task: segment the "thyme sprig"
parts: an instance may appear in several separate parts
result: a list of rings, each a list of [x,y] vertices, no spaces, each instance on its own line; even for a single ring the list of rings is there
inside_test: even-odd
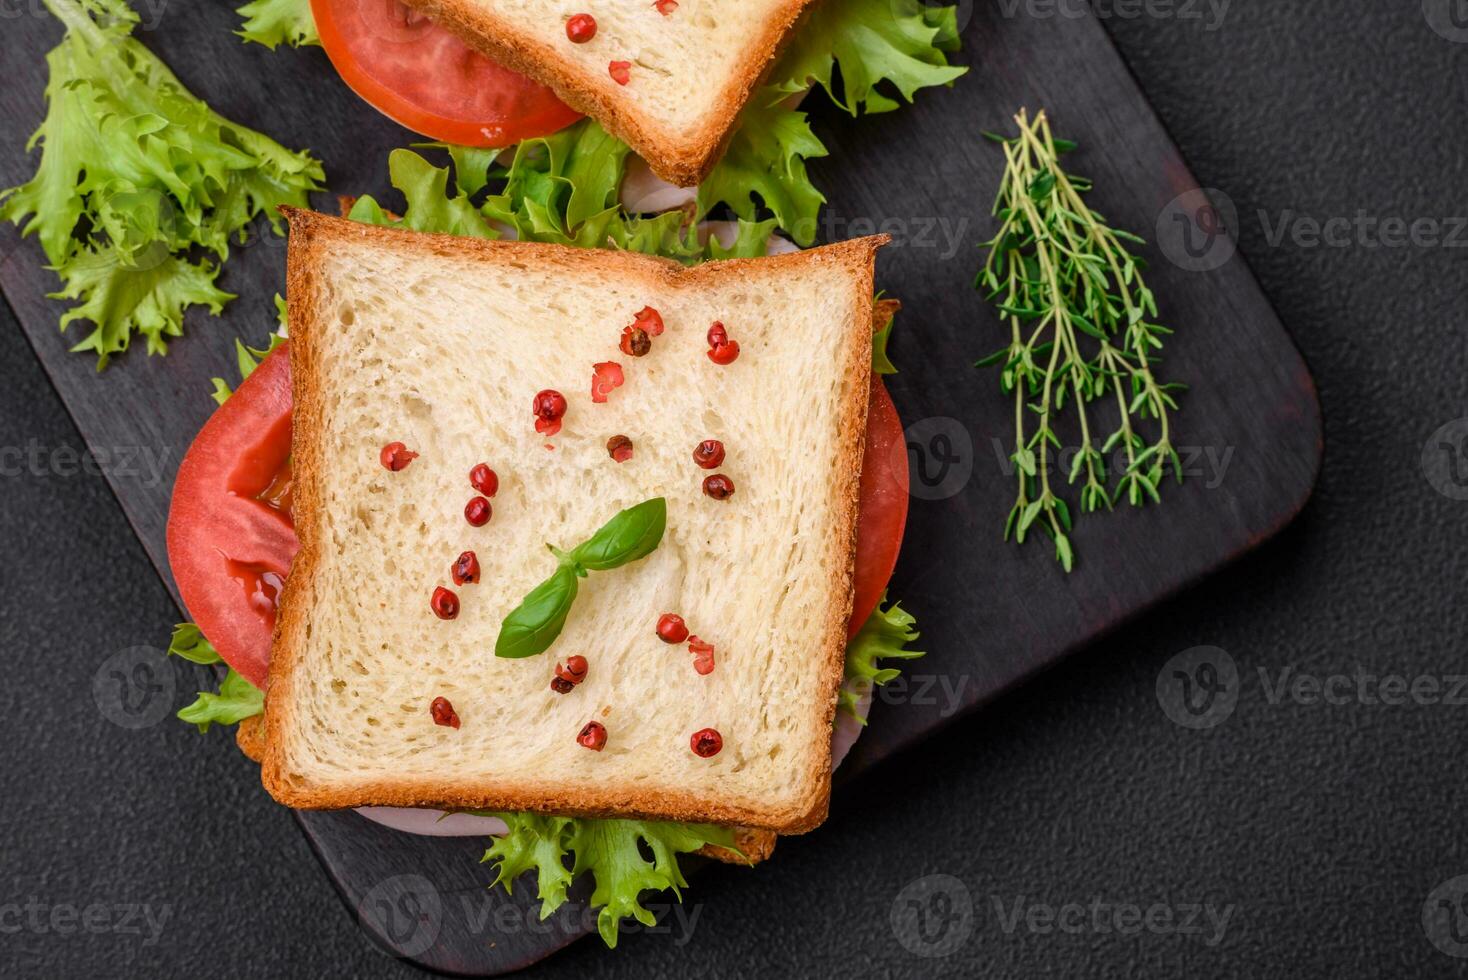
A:
[[[1002,146],[1007,165],[992,213],[1002,222],[975,283],[997,307],[1010,331],[1010,344],[977,362],[976,367],[1001,365],[1000,388],[1014,398],[1014,464],[1018,482],[1017,500],[1006,521],[1004,536],[1021,542],[1037,524],[1054,542],[1056,558],[1068,573],[1074,564],[1070,507],[1057,491],[1057,472],[1064,469],[1067,484],[1078,485],[1082,513],[1110,509],[1124,498],[1133,507],[1160,501],[1159,489],[1168,463],[1181,482],[1182,465],[1172,442],[1169,412],[1178,410],[1174,394],[1186,386],[1159,383],[1153,371],[1169,329],[1158,322],[1157,299],[1141,277],[1146,264],[1123,244],[1145,245],[1144,239],[1112,226],[1083,200],[1093,182],[1062,170],[1060,156],[1075,149],[1075,143],[1054,137],[1045,113],[1015,115],[1018,136],[987,135]],[[1055,427],[1069,405],[1079,429],[1079,447],[1065,451]],[[1102,439],[1096,427],[1098,404],[1115,404],[1116,428]],[[1115,453],[1116,465],[1108,468],[1107,456]]]

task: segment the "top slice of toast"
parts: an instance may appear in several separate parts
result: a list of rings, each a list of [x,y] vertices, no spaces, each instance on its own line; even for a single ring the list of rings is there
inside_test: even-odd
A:
[[[850,611],[857,503],[869,379],[875,237],[775,258],[710,263],[691,269],[636,254],[415,234],[292,210],[289,260],[295,517],[301,546],[283,595],[267,691],[264,784],[279,801],[300,808],[335,808],[370,804],[704,821],[799,833],[823,821],[830,792],[830,733]],[[572,548],[619,510],[657,495],[668,501],[662,546],[641,561],[584,579],[563,633],[546,654],[522,660],[496,659],[493,650],[502,620],[556,565],[544,544]],[[691,451],[709,437],[723,441],[735,494],[725,502],[706,497]],[[653,628],[663,612],[675,612],[716,649],[714,672],[698,675],[687,647],[660,641]],[[492,521],[477,529],[465,522],[469,468],[486,461],[500,476]],[[668,325],[643,358],[618,351],[621,329],[650,304]],[[532,398],[550,387],[569,401],[562,431],[548,439],[533,430]],[[742,348],[738,360],[722,367],[707,358],[706,328],[718,319]],[[589,660],[588,679],[565,695],[549,688],[556,664],[574,653]],[[593,363],[618,361],[627,380],[601,405],[590,398]],[[449,566],[463,550],[475,550],[483,570],[480,583],[454,587]],[[437,585],[454,589],[463,608],[452,622],[435,618],[428,599]],[[723,751],[707,760],[690,751],[690,735],[708,726],[722,733]],[[380,448],[397,440],[421,455],[394,473],[379,463]],[[451,700],[462,727],[435,726],[428,707],[440,695]],[[607,727],[604,751],[583,749],[575,736],[592,719]],[[634,458],[617,464],[606,447],[614,434],[632,439]]]
[[[643,157],[657,176],[681,186],[696,186],[709,172],[723,152],[746,103],[811,0],[682,0],[665,16],[651,0],[404,0],[464,38],[470,46],[552,88],[568,105],[594,118]],[[594,15],[598,27],[593,40],[579,44],[569,41],[565,24],[574,14]],[[609,71],[612,61],[630,62],[628,84],[619,84]]]

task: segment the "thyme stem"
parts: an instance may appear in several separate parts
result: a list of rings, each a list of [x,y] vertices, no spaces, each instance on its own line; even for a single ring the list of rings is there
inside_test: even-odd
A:
[[[1184,386],[1159,383],[1152,370],[1169,330],[1157,322],[1156,299],[1141,276],[1145,265],[1124,243],[1144,244],[1140,238],[1113,227],[1084,201],[1092,182],[1063,170],[1058,159],[1075,145],[1055,138],[1045,113],[1015,115],[1017,136],[995,139],[1002,144],[1006,169],[992,209],[1000,223],[975,284],[997,305],[1010,333],[1009,345],[977,363],[1001,366],[1000,388],[1014,398],[1014,451],[1018,487],[1004,533],[1020,542],[1037,525],[1054,541],[1056,557],[1068,572],[1073,566],[1070,511],[1055,482],[1066,452],[1055,427],[1070,398],[1080,439],[1066,477],[1069,484],[1081,483],[1079,499],[1083,514],[1111,507],[1123,499],[1135,506],[1160,500],[1159,489],[1167,463],[1181,481],[1181,463],[1171,441],[1170,413],[1178,408],[1173,394]],[[1102,399],[1116,402],[1116,427],[1098,446],[1093,414]],[[1118,464],[1108,468],[1106,455],[1115,454]]]

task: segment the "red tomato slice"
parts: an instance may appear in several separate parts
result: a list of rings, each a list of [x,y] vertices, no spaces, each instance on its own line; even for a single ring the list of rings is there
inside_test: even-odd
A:
[[[298,545],[289,510],[288,466],[291,449],[291,392],[288,351],[284,346],[268,356],[206,423],[180,464],[167,524],[167,545],[170,563],[185,608],[225,661],[254,685],[264,685],[270,655],[276,599]]]
[[[184,604],[198,626],[227,663],[257,687],[264,684],[270,656],[276,599],[298,545],[291,522],[289,476],[291,397],[288,351],[284,346],[271,354],[206,423],[180,465],[167,526],[168,557]],[[903,426],[881,379],[872,375],[868,432],[861,483],[854,603],[849,630],[853,636],[875,608],[890,579],[902,541],[907,514],[908,480]]]
[[[855,571],[855,591],[849,635],[854,636],[876,607],[888,585],[897,560],[904,534],[909,502],[909,478],[904,430],[894,404],[879,375],[873,373],[871,380],[867,437],[861,480]]]
[[[582,118],[548,89],[474,51],[449,31],[396,0],[311,0],[311,8],[326,54],[349,87],[375,108],[405,127],[433,139],[467,146],[498,147],[553,133]]]

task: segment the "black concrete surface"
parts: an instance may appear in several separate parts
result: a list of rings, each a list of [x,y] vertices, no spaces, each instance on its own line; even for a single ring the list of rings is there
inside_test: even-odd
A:
[[[1108,28],[1203,184],[1222,190],[1238,208],[1240,246],[1312,366],[1325,410],[1327,457],[1317,494],[1299,522],[1260,551],[855,787],[819,834],[785,842],[766,866],[702,873],[666,933],[625,936],[614,954],[587,940],[530,971],[534,976],[1447,977],[1468,974],[1468,916],[1457,918],[1468,883],[1464,832],[1465,622],[1463,577],[1468,511],[1453,465],[1465,430],[1440,428],[1468,414],[1465,332],[1468,42],[1448,16],[1455,0],[1137,3],[1107,0]],[[167,720],[131,731],[93,701],[93,678],[132,646],[159,647],[177,614],[100,476],[70,470],[82,442],[13,321],[0,313],[0,444],[10,449],[0,484],[0,842],[0,976],[296,977],[411,975],[369,943],[338,902],[288,815],[270,802],[228,738]],[[1175,725],[1158,701],[1175,656],[1200,645],[1221,648],[1237,670],[1236,704],[1214,728]],[[1335,218],[1336,244],[1311,244],[1310,222]],[[199,675],[181,662],[171,677],[180,704]],[[1402,219],[1409,241],[1400,245],[1388,219]]]

